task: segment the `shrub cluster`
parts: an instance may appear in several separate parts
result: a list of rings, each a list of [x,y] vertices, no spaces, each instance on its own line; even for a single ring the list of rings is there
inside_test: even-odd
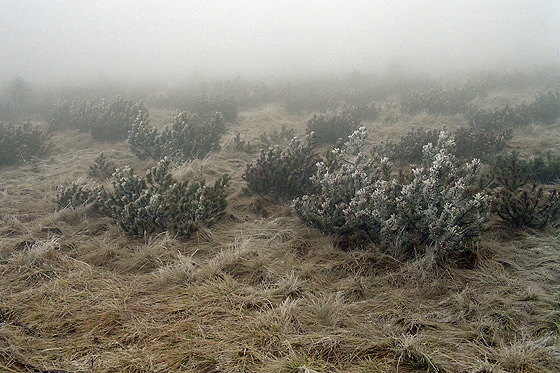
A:
[[[506,130],[499,132],[468,128],[460,128],[453,134],[455,145],[455,154],[458,158],[467,159],[478,158],[484,160],[490,159],[506,148],[512,135],[512,130]],[[394,161],[413,163],[417,163],[421,162],[423,155],[423,147],[429,143],[436,143],[439,136],[439,131],[426,129],[419,127],[414,127],[400,138],[398,142],[385,141],[378,145],[372,148],[372,154],[379,158],[385,156]]]
[[[294,209],[303,221],[323,231],[383,244],[399,253],[411,255],[428,248],[438,254],[457,252],[464,249],[469,242],[480,234],[489,215],[488,196],[483,193],[474,193],[471,188],[480,163],[476,159],[464,166],[460,166],[452,153],[455,144],[447,132],[442,131],[435,146],[430,143],[423,148],[423,166],[413,169],[408,177],[390,178],[390,161],[385,157],[376,168],[362,153],[366,133],[364,128],[360,128],[349,139],[344,148],[333,152],[341,167],[332,173],[321,163],[313,180],[319,191],[294,200]]]
[[[515,160],[512,160],[509,167],[509,173],[505,176],[498,176],[496,180],[498,187],[493,202],[493,211],[507,224],[517,228],[526,226],[537,229],[542,229],[550,222],[557,220],[560,215],[560,199],[556,190],[546,191],[535,183],[530,184],[531,177],[523,172]]]
[[[231,123],[235,122],[238,116],[238,112],[239,110],[237,100],[233,97],[224,98],[217,96],[202,95],[198,96],[194,96],[187,99],[185,107],[186,111],[197,115],[206,120],[211,120],[219,111],[226,122]]]
[[[317,145],[332,144],[336,144],[340,139],[345,139],[355,131],[360,125],[360,120],[343,111],[338,114],[327,117],[324,115],[314,115],[307,123],[306,133],[314,132],[315,133]]]
[[[526,126],[533,122],[533,116],[530,108],[527,104],[524,103],[512,106],[508,105],[502,108],[496,108],[492,110],[479,110],[473,114],[470,120],[470,125],[473,127],[490,131],[500,131],[508,129]]]
[[[556,91],[550,90],[545,93],[543,92],[536,96],[533,102],[530,106],[530,110],[533,117],[536,121],[547,123],[551,123],[555,121],[560,115],[560,90],[554,90]]]
[[[405,113],[412,115],[423,113],[438,115],[451,115],[467,113],[473,109],[470,103],[473,99],[482,94],[481,86],[471,84],[459,88],[446,90],[442,88],[437,88],[422,92],[407,92],[401,96],[401,110]]]
[[[269,196],[281,199],[291,199],[309,192],[313,190],[313,185],[310,178],[316,171],[316,165],[319,159],[318,155],[315,151],[314,134],[312,133],[306,136],[306,144],[302,143],[299,138],[293,138],[288,148],[283,151],[278,145],[261,150],[260,155],[254,163],[247,164],[243,179],[247,182],[248,190],[256,194]]]
[[[374,102],[361,101],[355,104],[345,104],[343,107],[343,111],[347,113],[354,118],[366,121],[374,121],[379,117],[381,110]]]
[[[119,97],[115,100],[110,102],[103,100],[101,102],[89,101],[73,101],[69,102],[63,101],[58,102],[50,111],[48,120],[51,130],[57,130],[69,128],[75,128],[81,131],[89,132],[94,139],[102,141],[120,141],[126,138],[133,122],[139,118],[142,120],[146,120],[148,116],[148,112],[141,101],[136,102]]]
[[[203,158],[211,152],[220,149],[219,141],[226,130],[225,121],[221,113],[216,113],[209,119],[203,119],[197,115],[189,115],[184,112],[175,115],[171,124],[164,127],[160,134],[155,127],[150,126],[148,121],[140,117],[133,123],[129,134],[128,141],[132,151],[141,159],[151,158],[158,160],[166,156],[178,160],[187,160],[195,158]]]
[[[0,122],[0,166],[14,164],[29,160],[34,157],[41,157],[47,154],[48,150],[48,140],[50,136],[44,133],[37,128],[33,126],[28,122],[20,126],[8,124],[4,124]]]
[[[497,156],[492,164],[494,174],[498,177],[510,177],[512,173],[512,167],[518,170],[520,174],[525,175],[533,182],[548,184],[556,184],[560,179],[560,157],[554,156],[549,151],[545,156],[539,155],[521,158],[518,152],[514,151],[507,155],[501,154]]]
[[[204,180],[198,179],[193,181],[177,182],[171,176],[168,169],[170,161],[166,158],[159,162],[157,166],[148,171],[144,178],[134,174],[132,168],[117,169],[112,180],[112,190],[108,190],[102,187],[92,189],[75,183],[65,188],[61,188],[57,200],[59,207],[74,207],[89,203],[93,203],[94,208],[103,214],[116,220],[121,228],[128,234],[134,236],[140,236],[156,232],[168,230],[178,234],[187,235],[195,231],[202,225],[208,226],[213,224],[224,215],[229,177],[225,175],[215,182],[214,186],[207,186]]]

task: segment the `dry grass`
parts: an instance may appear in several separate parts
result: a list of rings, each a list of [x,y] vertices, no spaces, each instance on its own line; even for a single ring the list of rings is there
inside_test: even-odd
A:
[[[187,240],[165,234],[138,239],[125,238],[110,220],[91,213],[88,208],[56,211],[54,200],[58,184],[86,176],[89,166],[101,151],[119,165],[130,164],[140,172],[154,164],[137,160],[124,144],[98,144],[81,134],[69,133],[55,136],[51,159],[40,160],[35,164],[0,169],[0,372],[370,372],[534,372],[557,371],[560,366],[560,243],[557,228],[541,234],[526,232],[511,238],[492,230],[482,240],[478,262],[472,270],[451,265],[436,265],[430,257],[405,264],[372,248],[342,251],[333,239],[306,227],[292,214],[288,205],[280,206],[243,193],[242,168],[253,156],[225,149],[202,160],[191,161],[173,170],[177,178],[187,178],[200,173],[210,179],[228,171],[234,178],[227,217],[211,229],[201,230]],[[235,131],[242,128],[248,139],[285,124],[303,134],[307,118],[288,115],[277,106],[267,106],[242,114],[225,141],[230,141]],[[438,126],[444,120],[424,116],[406,118],[397,124],[368,123],[371,141],[406,131],[410,125]],[[549,127],[548,145],[560,140],[556,130]],[[528,147],[543,143],[524,138]]]

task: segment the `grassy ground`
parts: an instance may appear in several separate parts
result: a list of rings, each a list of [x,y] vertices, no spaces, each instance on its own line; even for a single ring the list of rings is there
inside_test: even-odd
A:
[[[53,136],[50,158],[0,169],[0,371],[5,372],[358,372],[534,372],[557,371],[560,366],[560,230],[512,232],[493,224],[480,241],[475,268],[463,268],[455,262],[436,266],[427,258],[403,263],[372,248],[342,251],[333,239],[305,226],[292,212],[289,204],[276,204],[242,193],[244,166],[256,155],[237,152],[230,146],[237,131],[243,138],[256,141],[261,133],[285,126],[302,135],[308,116],[287,114],[280,105],[271,104],[242,112],[225,138],[222,152],[176,167],[173,174],[180,179],[202,173],[208,180],[227,172],[233,177],[227,217],[210,229],[201,230],[188,239],[174,237],[165,233],[140,239],[126,238],[109,219],[95,215],[88,208],[56,210],[56,188],[65,182],[87,177],[89,167],[101,151],[118,166],[131,165],[139,174],[156,163],[137,160],[125,143],[111,144],[95,143],[88,135],[70,132]],[[466,124],[464,117],[406,116],[392,108],[378,121],[367,124],[371,143],[402,134],[413,125],[429,128],[456,127]],[[514,145],[528,152],[557,147],[560,135],[556,125],[515,132]],[[492,102],[509,102],[513,97],[491,94]],[[157,110],[152,124],[158,125],[168,113]],[[399,117],[394,121],[382,121],[384,116]]]

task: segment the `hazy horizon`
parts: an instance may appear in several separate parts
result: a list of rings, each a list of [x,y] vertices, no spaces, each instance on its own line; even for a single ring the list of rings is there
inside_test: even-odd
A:
[[[204,2],[160,1],[26,1],[0,0],[4,11],[0,17],[4,29],[0,36],[1,66],[0,83],[19,76],[29,81],[44,84],[68,84],[101,81],[169,81],[194,77],[226,78],[240,76],[253,78],[284,75],[302,77],[358,71],[369,73],[384,73],[393,69],[415,73],[445,73],[453,70],[529,68],[560,61],[560,1],[538,1],[442,1],[297,1],[272,2],[262,1],[208,1]]]

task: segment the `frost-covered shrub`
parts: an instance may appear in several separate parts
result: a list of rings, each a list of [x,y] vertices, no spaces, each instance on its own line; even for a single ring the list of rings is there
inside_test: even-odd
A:
[[[277,145],[266,149],[262,149],[259,156],[255,162],[247,164],[243,178],[247,183],[248,190],[256,194],[269,196],[282,199],[291,199],[309,192],[313,190],[313,185],[310,179],[316,172],[316,165],[319,158],[315,151],[314,134],[312,133],[306,136],[306,144],[302,143],[299,138],[293,138],[288,148],[283,150]]]
[[[361,128],[349,138],[344,148],[335,152],[335,157],[342,166],[334,171],[330,171],[320,164],[313,180],[319,190],[317,194],[309,194],[294,200],[294,210],[305,222],[323,231],[340,235],[353,237],[386,245],[399,253],[417,253],[429,248],[439,254],[463,250],[470,240],[480,235],[489,213],[489,197],[482,193],[474,193],[471,187],[480,164],[476,159],[461,168],[452,153],[455,144],[447,132],[441,131],[436,145],[429,144],[423,147],[423,166],[414,169],[408,177],[390,178],[390,161],[385,157],[376,167],[362,152],[365,129]]]
[[[60,101],[50,111],[48,120],[51,130],[57,130],[71,128],[75,128],[81,131],[89,132],[94,139],[102,141],[120,141],[126,138],[133,122],[139,117],[146,121],[148,116],[148,112],[141,101],[137,102],[119,97],[113,101],[108,101],[102,100],[101,102],[87,101],[74,101],[70,102]]]
[[[160,159],[166,156],[178,160],[187,160],[195,158],[203,158],[211,152],[220,149],[219,141],[226,130],[225,120],[220,113],[216,113],[207,121],[196,115],[189,115],[184,112],[174,116],[172,123],[164,127],[162,131],[158,133],[157,129],[149,125],[149,121],[139,118],[133,123],[129,134],[128,141],[132,151],[141,159],[149,158]]]
[[[542,229],[549,223],[556,220],[560,217],[560,198],[556,189],[546,191],[543,187],[535,183],[530,183],[531,175],[525,174],[514,158],[510,164],[507,172],[502,171],[500,176],[496,176],[497,190],[493,202],[493,210],[503,222],[517,228],[526,226],[537,229]]]
[[[329,144],[336,144],[341,139],[345,139],[355,131],[360,126],[360,120],[343,111],[338,114],[327,117],[324,115],[314,115],[307,123],[306,133],[314,132],[316,137],[316,141],[318,145]]]
[[[58,187],[56,201],[59,209],[66,208],[76,208],[90,204],[95,204],[98,200],[98,195],[99,189],[95,189],[85,183],[73,182],[67,185]]]
[[[15,164],[29,160],[35,157],[41,157],[47,154],[48,150],[48,140],[50,136],[44,133],[35,127],[31,126],[29,122],[19,126],[8,124],[4,124],[0,122],[0,166],[4,165]]]
[[[129,235],[138,236],[166,230],[183,235],[187,235],[196,230],[202,225],[207,226],[212,225],[223,216],[226,205],[227,190],[229,183],[229,177],[225,175],[215,182],[214,186],[207,186],[204,180],[198,179],[192,181],[178,182],[173,180],[168,170],[170,161],[166,158],[159,162],[157,166],[148,171],[145,177],[135,175],[130,167],[116,170],[113,176],[111,191],[101,187],[93,189],[73,183],[59,194],[58,203],[60,207],[74,207],[89,203],[99,212],[116,220],[121,228]]]

